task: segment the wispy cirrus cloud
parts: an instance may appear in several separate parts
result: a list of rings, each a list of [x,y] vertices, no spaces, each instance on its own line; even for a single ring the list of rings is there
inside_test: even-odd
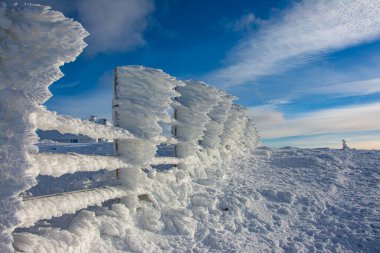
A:
[[[299,114],[294,117],[290,117],[286,118],[283,114],[274,107],[267,106],[253,107],[249,108],[248,115],[254,120],[257,125],[261,135],[264,138],[279,138],[295,136],[305,136],[310,135],[343,132],[345,132],[380,130],[380,103],[372,103],[358,106],[349,106],[337,108],[332,108],[320,110],[308,113]]]
[[[334,84],[326,86],[317,87],[303,91],[306,93],[313,94],[330,94],[334,95],[338,97],[353,96],[359,96],[371,94],[380,92],[380,77],[375,79],[371,79],[352,82]]]
[[[252,26],[261,24],[263,21],[255,16],[253,13],[248,13],[243,15],[238,19],[233,21],[227,24],[226,28],[237,32],[243,30],[249,30],[253,27]]]
[[[374,40],[380,37],[380,1],[371,0],[334,1],[330,0],[305,0],[305,1],[293,4],[291,8],[284,11],[280,17],[265,22],[256,33],[252,34],[232,51],[229,58],[229,65],[214,72],[210,75],[209,79],[227,86],[232,86],[256,80],[260,77],[280,73],[315,59],[327,53],[362,43]]]

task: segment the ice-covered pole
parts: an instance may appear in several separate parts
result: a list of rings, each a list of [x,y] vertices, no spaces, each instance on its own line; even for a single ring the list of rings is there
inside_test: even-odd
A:
[[[28,4],[8,6],[4,3],[0,3],[0,123],[0,252],[13,252],[11,232],[25,219],[19,212],[23,205],[20,194],[34,185],[38,170],[35,170],[30,162],[28,153],[38,151],[33,144],[37,142],[35,122],[35,113],[51,95],[48,89],[49,85],[64,75],[58,68],[66,62],[73,61],[86,45],[83,40],[88,34],[80,24],[64,17],[62,13],[50,10],[50,7]]]
[[[176,119],[177,123],[176,132],[176,136],[179,142],[178,142],[176,151],[179,158],[185,158],[194,155],[196,151],[202,147],[198,144],[203,138],[204,131],[206,130],[205,126],[210,120],[207,114],[211,111],[213,107],[217,105],[222,99],[218,90],[202,82],[186,81],[186,86],[178,87],[177,90],[181,95],[177,100],[178,104],[173,104],[176,111]]]
[[[126,129],[137,138],[136,139],[124,140],[117,140],[115,145],[117,154],[120,158],[127,162],[131,167],[120,169],[119,172],[120,182],[131,189],[136,188],[138,183],[138,174],[143,166],[150,164],[155,156],[157,150],[157,146],[161,140],[160,136],[162,129],[158,122],[167,120],[170,117],[168,111],[173,97],[180,96],[175,90],[175,87],[183,85],[181,81],[179,81],[160,70],[153,69],[140,66],[127,66],[115,68],[115,78],[113,108],[113,116],[114,126]]]
[[[237,104],[233,104],[230,109],[228,117],[224,124],[224,129],[222,134],[220,135],[222,148],[228,151],[233,153],[240,149],[239,145],[244,137],[244,133],[246,126],[248,120],[245,114],[245,108]]]
[[[227,120],[228,116],[234,97],[225,93],[220,91],[221,101],[217,105],[213,107],[211,111],[207,114],[210,119],[210,121],[206,124],[203,139],[201,143],[203,147],[210,149],[214,149],[219,145],[221,141],[220,136],[223,132],[224,124]]]

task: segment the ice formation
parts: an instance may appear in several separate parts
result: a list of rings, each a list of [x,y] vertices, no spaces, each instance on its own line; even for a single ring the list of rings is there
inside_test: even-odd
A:
[[[200,149],[199,143],[202,139],[206,124],[211,120],[207,115],[212,109],[215,106],[222,100],[219,91],[212,87],[200,82],[186,81],[186,86],[176,88],[180,95],[176,100],[179,104],[174,104],[175,116],[177,122],[175,136],[179,141],[176,147],[177,157],[184,158],[194,155],[196,151]]]
[[[253,125],[248,123],[242,108],[232,104],[232,97],[204,83],[191,81],[179,81],[160,70],[138,66],[118,67],[115,71],[115,92],[113,102],[113,117],[115,127],[105,126],[48,111],[42,104],[51,96],[48,86],[63,76],[58,67],[67,62],[73,61],[86,45],[83,40],[88,34],[80,24],[64,17],[61,13],[53,11],[48,7],[30,4],[9,6],[0,3],[0,50],[1,54],[0,71],[0,118],[8,120],[0,121],[0,181],[1,185],[0,192],[0,252],[13,252],[11,232],[17,227],[29,227],[41,220],[73,213],[91,206],[100,206],[102,202],[119,197],[124,205],[114,205],[109,212],[115,212],[115,224],[122,224],[128,219],[120,211],[127,210],[135,218],[140,208],[145,210],[140,218],[141,226],[151,232],[163,231],[167,234],[194,236],[197,225],[194,217],[203,216],[208,201],[201,196],[189,197],[193,189],[192,179],[196,179],[203,184],[214,184],[210,176],[222,179],[225,173],[216,166],[207,168],[209,166],[229,162],[234,151],[248,145],[255,146],[256,137]],[[36,175],[46,175],[56,177],[69,173],[96,171],[101,169],[111,170],[120,169],[120,186],[107,187],[54,195],[21,199],[20,194],[35,185]],[[16,233],[14,247],[25,252],[34,250],[43,251],[53,251],[60,244],[62,250],[80,250],[83,244],[56,240],[61,237],[76,241],[80,240],[84,232],[83,227],[112,234],[113,225],[103,222],[111,217],[96,218],[90,211],[79,212],[71,228],[67,230],[57,230],[35,235],[24,233]],[[91,155],[39,153],[35,145],[37,138],[35,132],[37,128],[44,130],[57,130],[63,133],[82,134],[94,138],[116,139],[117,157]],[[175,144],[177,157],[156,157],[157,145],[163,142]],[[163,173],[153,169],[150,164],[187,164]],[[162,124],[173,124],[175,131],[175,137],[162,137]],[[96,232],[84,237],[90,241],[99,236]],[[252,142],[244,141],[243,133],[253,138]],[[176,114],[174,119],[169,115],[173,108]],[[189,202],[193,206],[192,211],[185,207]],[[90,220],[91,225],[81,218]],[[116,234],[120,236],[121,228]]]
[[[135,137],[125,129],[108,126],[95,123],[88,120],[84,120],[64,115],[59,115],[55,112],[49,111],[45,108],[41,106],[39,110],[34,114],[36,125],[39,129],[44,130],[57,130],[62,133],[80,134],[88,136],[92,138],[96,139],[100,138],[113,140],[114,139],[132,139]]]
[[[96,205],[101,206],[104,201],[117,198],[125,197],[128,193],[122,186],[105,186],[107,187],[85,190],[68,194],[59,194],[51,196],[39,198],[32,198],[25,200],[23,209],[19,211],[19,215],[23,218],[23,222],[18,227],[28,227],[34,225],[37,221],[45,219],[50,219],[53,217],[58,217],[67,214],[74,213],[81,209]]]
[[[245,114],[245,109],[239,105],[233,104],[230,109],[228,117],[224,124],[224,128],[223,132],[220,136],[221,140],[221,144],[228,150],[234,151],[239,149],[241,142],[244,137],[244,131],[246,128],[246,123],[248,120]]]
[[[223,132],[224,128],[224,124],[227,120],[229,111],[231,107],[233,97],[227,94],[221,92],[221,96],[222,100],[215,106],[213,107],[211,111],[207,114],[210,120],[205,126],[206,130],[204,132],[204,136],[200,144],[206,148],[210,148],[213,149],[219,145],[221,141],[220,136]]]
[[[0,3],[0,53],[1,57],[0,66],[0,118],[5,120],[0,121],[0,167],[0,214],[0,242],[0,252],[13,252],[11,231],[22,222],[17,212],[22,209],[22,202],[19,194],[34,185],[36,173],[32,171],[27,152],[36,149],[31,145],[37,142],[35,131],[35,123],[31,115],[39,105],[45,102],[51,95],[48,89],[49,85],[64,75],[58,68],[65,63],[73,61],[86,45],[83,40],[88,34],[80,24],[64,17],[60,12],[53,11],[48,7],[30,4],[14,5],[9,6],[4,3]]]
[[[131,165],[139,166],[149,163],[154,157],[157,150],[156,145],[160,144],[160,133],[163,131],[158,122],[169,117],[168,111],[170,107],[171,98],[178,95],[174,88],[184,84],[160,70],[152,69],[139,66],[129,66],[127,67],[118,67],[115,71],[115,94],[113,102],[113,118],[115,126],[126,129],[139,139],[131,140],[117,140],[117,151],[121,158],[126,160]]]
[[[110,156],[85,155],[75,154],[76,153],[68,154],[40,153],[39,153],[33,155],[30,157],[34,167],[39,171],[39,175],[46,175],[56,177],[58,177],[68,173],[73,173],[82,171],[97,171],[103,169],[112,171],[121,168],[127,168],[129,165],[122,160],[116,157]]]

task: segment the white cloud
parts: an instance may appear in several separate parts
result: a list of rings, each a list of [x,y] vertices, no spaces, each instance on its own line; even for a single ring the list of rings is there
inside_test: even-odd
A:
[[[85,28],[90,32],[90,36],[88,38],[88,52],[91,54],[95,54],[100,52],[121,51],[127,51],[137,46],[143,45],[145,42],[142,34],[147,25],[147,16],[153,9],[153,4],[151,0],[82,0],[77,2],[77,8],[79,15],[80,22],[82,22]]]
[[[210,80],[228,85],[237,85],[249,81],[253,81],[262,76],[276,74],[313,60],[328,52],[338,50],[376,39],[380,36],[380,1],[374,0],[336,1],[328,0],[306,0],[300,3],[295,3],[292,8],[284,11],[280,18],[270,20],[261,26],[258,32],[251,35],[231,53],[230,65],[211,74]]]
[[[299,114],[295,117],[289,118],[284,117],[282,113],[271,107],[252,107],[248,109],[248,114],[255,122],[259,130],[260,134],[263,138],[280,138],[294,136],[299,136],[343,132],[380,130],[380,103],[375,103],[358,106],[349,106],[340,108],[326,109],[309,113]]]
[[[240,17],[239,19],[232,22],[227,25],[227,28],[232,30],[235,31],[248,30],[253,27],[252,26],[256,24],[260,24],[262,22],[261,19],[256,18],[254,14],[250,13],[247,13]]]
[[[351,96],[355,96],[366,95],[380,92],[380,78],[375,79],[363,80],[360,81],[341,83],[309,89],[304,93],[315,94],[331,94],[335,95],[339,97]]]
[[[254,120],[255,124],[259,127],[260,133],[269,126],[274,125],[283,124],[285,121],[284,115],[280,112],[276,110],[271,106],[256,106],[258,107],[253,107],[249,108],[247,112],[247,116]],[[267,136],[262,136],[265,137]]]

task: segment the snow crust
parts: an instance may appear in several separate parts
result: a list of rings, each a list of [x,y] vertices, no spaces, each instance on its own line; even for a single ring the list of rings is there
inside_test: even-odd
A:
[[[132,139],[135,137],[125,129],[104,125],[99,124],[92,122],[88,120],[84,120],[64,115],[60,115],[53,111],[49,111],[41,105],[40,110],[39,110],[34,114],[36,125],[38,129],[45,130],[56,130],[62,133],[80,134],[88,136],[95,139],[99,139],[99,138],[112,140],[115,139]]]
[[[66,62],[73,61],[86,45],[83,40],[88,34],[80,24],[64,17],[60,12],[53,11],[48,7],[29,4],[7,6],[5,3],[0,3],[0,53],[1,57],[0,66],[0,122],[0,205],[0,252],[13,252],[11,233],[17,225],[22,222],[18,214],[18,210],[22,209],[22,203],[18,195],[35,184],[35,179],[36,174],[29,161],[27,151],[36,151],[32,144],[38,142],[35,133],[35,123],[32,114],[40,104],[44,103],[51,95],[47,87],[62,76],[62,72],[58,68]]]
[[[177,123],[176,128],[176,137],[179,141],[176,147],[177,157],[184,158],[194,155],[196,151],[200,149],[199,142],[203,137],[206,125],[210,120],[207,114],[211,111],[213,107],[217,105],[222,99],[218,90],[202,82],[186,81],[186,85],[176,89],[181,95],[175,99],[180,104],[173,104],[173,106],[176,111],[176,119]]]

